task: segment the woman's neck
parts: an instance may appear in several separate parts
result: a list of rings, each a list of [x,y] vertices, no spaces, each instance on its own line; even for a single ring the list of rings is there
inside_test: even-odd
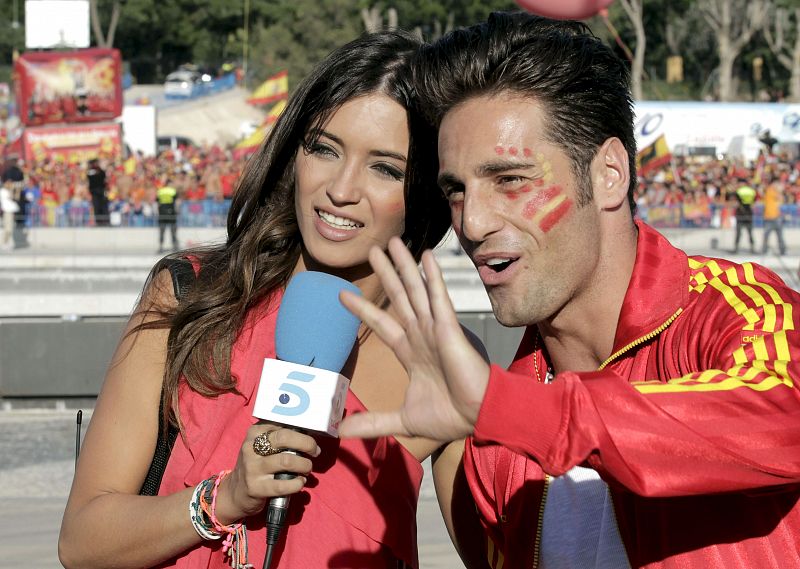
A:
[[[328,273],[348,281],[352,283],[358,287],[365,298],[380,306],[385,300],[385,294],[379,278],[374,272],[368,263],[352,267],[338,268],[323,266],[317,263],[303,250],[297,262],[293,271],[293,275],[305,271],[318,271]]]

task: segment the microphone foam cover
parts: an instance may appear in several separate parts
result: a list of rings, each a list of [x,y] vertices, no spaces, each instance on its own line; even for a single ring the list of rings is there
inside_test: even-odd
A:
[[[361,295],[360,289],[348,281],[327,273],[312,271],[305,271],[297,274],[290,280],[282,299],[277,318],[275,340],[277,358],[281,360],[339,373],[347,360],[355,342],[361,321],[347,310],[338,299],[339,292],[344,289]]]

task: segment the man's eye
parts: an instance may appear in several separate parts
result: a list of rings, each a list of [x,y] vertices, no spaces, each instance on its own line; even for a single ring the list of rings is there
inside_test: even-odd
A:
[[[462,201],[464,193],[463,188],[459,187],[450,187],[448,188],[443,188],[443,192],[447,200],[451,202]]]

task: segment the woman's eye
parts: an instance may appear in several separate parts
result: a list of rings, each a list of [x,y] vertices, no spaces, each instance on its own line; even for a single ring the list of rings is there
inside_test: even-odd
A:
[[[405,175],[404,171],[394,166],[388,164],[384,164],[380,163],[373,166],[374,170],[375,170],[382,176],[393,180],[400,181],[404,179]]]
[[[321,156],[338,157],[338,155],[334,149],[328,145],[320,142],[316,142],[308,145],[306,150],[307,154],[311,154]]]

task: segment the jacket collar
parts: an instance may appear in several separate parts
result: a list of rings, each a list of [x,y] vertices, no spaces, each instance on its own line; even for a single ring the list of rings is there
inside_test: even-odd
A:
[[[635,221],[638,230],[636,256],[632,273],[619,315],[612,354],[617,354],[620,350],[655,331],[668,321],[681,308],[685,307],[688,301],[689,285],[689,270],[687,254],[672,245],[665,237],[642,221]],[[534,374],[533,358],[541,357],[541,344],[537,344],[538,328],[534,325],[527,328],[509,370],[525,374]],[[542,374],[546,368],[547,364],[542,357],[539,366]]]
[[[684,307],[688,300],[688,290],[689,269],[687,255],[681,250],[676,248],[662,235],[640,220],[635,221],[638,231],[636,257],[629,285],[621,308],[615,336],[613,353],[658,329],[674,315],[678,309]]]

